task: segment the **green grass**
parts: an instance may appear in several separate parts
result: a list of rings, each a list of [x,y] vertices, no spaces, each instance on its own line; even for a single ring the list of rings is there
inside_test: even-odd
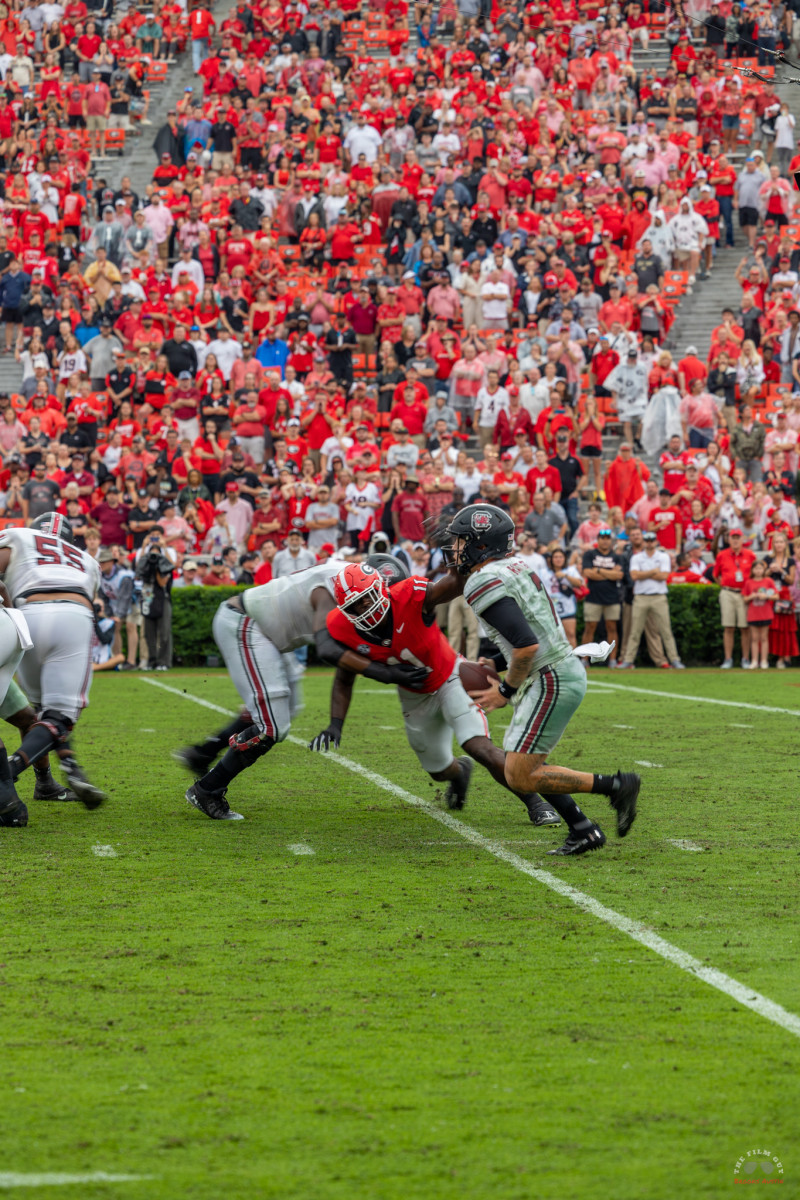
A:
[[[783,1195],[798,1196],[798,1039],[685,973],[370,782],[293,744],[280,747],[234,784],[229,798],[248,820],[235,824],[209,823],[182,801],[187,780],[168,752],[219,724],[218,715],[131,676],[98,676],[76,740],[81,758],[112,799],[94,814],[76,805],[32,805],[28,830],[1,832],[0,869],[4,916],[0,957],[2,1129],[0,1171],[121,1172],[154,1176],[148,1182],[7,1191],[5,1196],[74,1195],[131,1200],[298,1198],[313,1200],[633,1200],[730,1195],[735,1161],[750,1148],[769,1149],[784,1161]],[[464,822],[795,1012],[800,1011],[797,912],[797,742],[800,730],[800,675],[638,672],[620,685],[796,709],[797,717],[592,688],[554,760],[604,772],[648,759],[639,820],[628,840],[618,842],[603,798],[586,799],[610,836],[605,851],[573,861],[545,857],[564,831],[533,829],[520,805],[477,768]],[[394,692],[360,684],[341,751],[426,800],[435,792],[406,745]],[[235,691],[222,672],[175,672],[162,681],[226,707],[236,707]],[[308,737],[325,725],[329,672],[306,677],[306,707],[293,732]],[[679,851],[667,838],[690,838],[704,853]],[[113,845],[117,858],[97,858],[94,844]],[[316,853],[298,858],[287,847],[301,841]],[[498,739],[508,714],[491,719]],[[591,680],[617,682],[605,670]]]

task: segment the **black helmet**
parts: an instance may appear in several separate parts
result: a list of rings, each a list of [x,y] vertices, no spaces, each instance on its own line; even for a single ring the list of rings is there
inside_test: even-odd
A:
[[[377,570],[389,587],[394,584],[409,577],[409,572],[405,565],[397,558],[392,555],[383,553],[375,553],[367,556],[364,563]]]
[[[74,543],[74,536],[71,524],[66,518],[57,512],[52,511],[43,514],[32,521],[30,527],[52,536],[57,537],[70,543]]]
[[[447,527],[447,533],[451,536],[454,559],[460,574],[468,574],[474,567],[491,560],[504,558],[515,549],[515,526],[509,515],[496,506],[485,503],[477,503],[463,507]]]

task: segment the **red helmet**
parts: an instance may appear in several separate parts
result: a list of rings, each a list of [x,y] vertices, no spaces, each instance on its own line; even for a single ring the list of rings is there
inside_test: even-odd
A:
[[[373,631],[383,620],[390,610],[390,600],[386,583],[380,572],[373,567],[365,564],[347,564],[334,579],[334,596],[337,606],[361,631]]]

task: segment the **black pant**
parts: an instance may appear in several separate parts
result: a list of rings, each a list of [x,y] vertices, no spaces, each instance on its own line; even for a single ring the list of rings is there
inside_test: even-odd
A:
[[[156,666],[171,667],[172,647],[171,624],[172,620],[171,601],[165,598],[163,604],[163,611],[161,617],[153,618],[145,616],[143,620],[144,633],[148,652],[148,665],[152,668]]]

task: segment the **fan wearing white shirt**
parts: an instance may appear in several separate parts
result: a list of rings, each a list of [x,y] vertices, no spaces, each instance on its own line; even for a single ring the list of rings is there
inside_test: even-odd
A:
[[[495,426],[501,410],[507,411],[509,406],[509,397],[506,389],[499,386],[499,372],[495,369],[490,369],[487,374],[488,378],[487,386],[481,388],[477,394],[474,411],[479,441],[482,449],[493,442]]]
[[[511,295],[509,287],[502,279],[501,271],[494,269],[489,274],[487,281],[480,288],[483,328],[489,330],[505,330],[508,326],[508,316],[511,306]]]

